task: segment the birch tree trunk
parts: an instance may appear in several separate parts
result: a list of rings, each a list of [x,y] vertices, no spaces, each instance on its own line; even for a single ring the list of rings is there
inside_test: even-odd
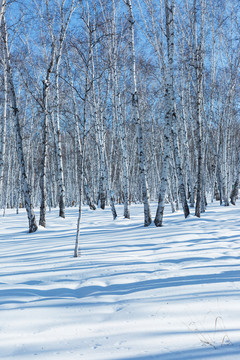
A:
[[[92,85],[93,107],[93,111],[97,148],[99,159],[99,187],[98,206],[104,211],[106,204],[106,195],[107,190],[105,185],[107,184],[105,168],[105,164],[104,153],[105,152],[104,145],[104,131],[103,116],[101,106],[101,93],[100,78],[97,77],[99,72],[98,66],[97,39],[95,18],[94,21],[94,25],[88,23],[89,35],[89,44],[91,64],[92,76]]]
[[[201,35],[199,44],[198,45],[197,26],[197,7],[196,0],[194,0],[193,10],[194,12],[194,58],[195,56],[194,62],[196,77],[196,86],[197,90],[196,99],[196,109],[197,139],[198,159],[197,182],[197,195],[196,200],[195,215],[200,218],[201,209],[201,205],[203,193],[203,188],[202,190],[203,184],[202,180],[203,174],[203,146],[202,141],[203,143],[202,134],[202,116],[201,112],[203,92],[202,86],[203,76],[202,45],[203,47],[203,23],[204,19],[203,0],[201,0]]]
[[[10,149],[8,149],[7,162],[7,170],[5,175],[6,177],[6,183],[5,198],[3,204],[3,217],[7,216],[6,215],[6,208],[10,207],[9,206],[9,202],[10,182],[11,164],[11,156]]]
[[[171,134],[171,125],[176,119],[176,115],[174,103],[174,83],[173,85],[174,77],[173,65],[174,47],[174,8],[175,6],[174,1],[171,1],[171,6],[169,6],[168,0],[165,0],[166,31],[167,36],[168,58],[168,63],[166,69],[165,99],[165,124],[163,144],[164,150],[162,170],[161,182],[158,200],[158,205],[156,214],[154,222],[156,226],[162,226],[163,220],[163,216],[165,204],[165,199],[168,183],[169,161],[170,154],[171,148],[171,142],[170,138]]]
[[[4,64],[5,70],[7,73],[9,87],[9,91],[11,99],[11,106],[12,106],[15,123],[16,138],[17,144],[17,152],[19,165],[21,172],[23,188],[24,193],[26,210],[28,215],[29,227],[29,232],[35,232],[38,228],[36,222],[35,216],[32,203],[32,198],[31,189],[29,185],[26,173],[25,162],[23,151],[23,146],[21,132],[19,114],[16,95],[13,80],[12,70],[10,60],[8,44],[7,28],[4,15],[3,13],[2,20],[3,25],[2,30],[3,43],[5,55]]]
[[[79,246],[80,228],[82,213],[82,206],[83,196],[84,176],[84,166],[83,168],[85,153],[85,140],[86,136],[85,127],[84,125],[84,130],[82,147],[80,155],[81,156],[80,173],[79,196],[79,208],[77,224],[76,238],[75,242],[74,257],[78,257],[80,254]]]
[[[237,165],[236,178],[234,183],[232,189],[230,196],[231,202],[232,205],[236,205],[236,200],[238,195],[239,185],[240,169],[240,148],[239,146],[238,153],[238,160]]]
[[[52,50],[51,59],[47,71],[46,79],[43,82],[43,111],[44,115],[43,134],[43,149],[41,169],[41,178],[40,182],[41,192],[41,199],[40,214],[39,225],[46,227],[46,219],[47,197],[47,188],[46,184],[47,164],[48,142],[48,96],[50,81],[50,76],[52,72],[54,64],[55,52],[55,48],[53,43],[52,45]]]
[[[79,210],[77,224],[76,238],[75,242],[74,257],[78,257],[80,255],[79,246],[80,228],[82,213],[83,192],[84,182],[84,165],[86,142],[86,110],[88,87],[88,81],[87,77],[88,75],[86,73],[85,86],[85,95],[84,99],[83,124],[83,132],[82,143],[81,145],[78,123],[78,119],[79,118],[75,117],[76,124],[75,124],[78,135],[78,148],[80,159],[80,163],[79,176],[80,180],[79,189]]]
[[[4,66],[4,75],[3,79],[4,85],[4,102],[3,106],[2,123],[1,143],[0,144],[0,202],[0,207],[1,207],[3,195],[3,169],[5,160],[6,144],[6,127],[7,111],[8,91],[7,66]],[[5,64],[7,60],[6,58],[6,54],[4,51],[3,56],[3,61]]]
[[[91,195],[90,192],[87,181],[86,177],[84,177],[84,191],[87,202],[87,205],[88,203],[90,209],[92,210],[96,210],[96,207],[93,200]]]
[[[139,168],[141,181],[142,193],[142,198],[144,205],[144,226],[149,226],[152,221],[150,207],[150,200],[148,186],[146,177],[145,162],[144,152],[143,145],[143,131],[139,111],[138,95],[136,75],[136,61],[135,50],[134,27],[134,21],[132,9],[132,4],[131,0],[127,0],[125,3],[128,9],[128,13],[129,33],[130,31],[129,38],[130,66],[131,66],[131,88],[132,104],[133,120],[136,125],[137,129],[138,156],[139,158]]]
[[[6,123],[7,111],[8,89],[7,68],[5,65],[4,68],[3,84],[4,90],[4,103],[3,107],[2,124],[1,140],[0,147],[0,207],[2,206],[3,192],[2,194],[3,188],[3,170],[5,157],[6,147]],[[1,28],[2,22],[2,18],[5,12],[6,0],[0,0],[0,30]],[[3,64],[5,64],[7,60],[5,51],[3,51]]]
[[[181,139],[183,144],[185,156],[185,159],[187,178],[190,190],[190,207],[194,207],[194,192],[193,175],[190,168],[190,152],[189,147],[188,136],[186,120],[187,120],[185,106],[185,99],[187,95],[185,90],[184,92],[183,76],[184,72],[183,71],[183,66],[182,64],[181,71],[181,88],[180,93],[181,109],[182,115],[181,113],[182,124],[181,122],[180,127]]]
[[[124,94],[123,103],[124,101],[123,106],[122,113],[120,116],[121,136],[120,134],[121,142],[122,155],[123,171],[123,176],[124,196],[124,218],[130,219],[129,198],[129,179],[128,160],[126,142],[126,101],[125,96]]]
[[[189,208],[187,201],[186,192],[183,175],[182,165],[179,152],[178,139],[178,132],[177,134],[178,126],[177,121],[176,110],[174,110],[172,116],[172,124],[171,124],[173,143],[173,150],[176,168],[176,170],[178,181],[178,186],[180,197],[185,218],[187,218],[190,213]],[[173,80],[174,74],[172,74],[172,82],[173,84]],[[174,107],[175,109],[175,105],[174,103]]]
[[[58,179],[59,201],[59,216],[65,219],[65,190],[63,169],[62,148],[61,142],[60,121],[60,102],[59,85],[60,67],[62,56],[63,51],[63,47],[66,36],[66,34],[70,21],[72,15],[78,5],[75,4],[75,0],[72,0],[66,19],[65,20],[64,13],[64,6],[66,1],[63,0],[61,4],[60,9],[61,27],[59,37],[59,45],[58,50],[56,56],[55,77],[56,95],[56,116],[55,120],[56,134],[56,143],[57,157]]]
[[[60,109],[59,90],[59,63],[56,67],[56,76],[55,80],[56,90],[56,119],[55,123],[56,129],[56,153],[58,174],[58,180],[59,202],[59,216],[63,218],[65,218],[65,191],[64,178],[63,171],[62,150],[61,140],[60,125],[60,112],[59,107]]]
[[[3,16],[4,16],[6,4],[6,0],[0,0],[0,26],[1,28],[2,20]]]
[[[116,5],[115,0],[112,0],[113,12],[113,27],[112,46],[113,60],[112,58],[113,65],[112,69],[113,73],[113,115],[118,126],[119,132],[120,142],[122,154],[123,180],[124,196],[124,218],[130,219],[129,198],[129,184],[128,167],[128,163],[126,143],[126,114],[125,79],[125,70],[124,73],[124,84],[123,95],[121,99],[119,84],[118,79],[118,72],[117,43],[117,35],[116,12]],[[121,100],[124,102],[121,108]]]

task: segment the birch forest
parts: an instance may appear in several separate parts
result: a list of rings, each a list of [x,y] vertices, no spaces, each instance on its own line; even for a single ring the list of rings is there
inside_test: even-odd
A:
[[[240,0],[10,0],[0,0],[0,77],[0,203],[2,215],[7,216],[8,208],[27,208],[29,232],[35,232],[39,225],[47,227],[46,212],[55,207],[59,208],[59,216],[64,218],[66,207],[79,207],[75,253],[77,257],[82,205],[87,204],[91,209],[111,207],[113,219],[118,216],[131,217],[131,203],[143,203],[144,225],[148,226],[153,223],[160,228],[164,223],[164,206],[169,202],[173,213],[181,208],[186,218],[190,213],[198,217],[206,210],[207,201],[219,200],[219,205],[228,206],[235,203],[238,195],[240,168],[240,119],[239,115],[240,93]],[[151,211],[151,202],[158,203],[156,214]],[[122,204],[123,213],[117,213],[115,204]],[[40,209],[40,219],[38,224],[35,215],[36,209]]]

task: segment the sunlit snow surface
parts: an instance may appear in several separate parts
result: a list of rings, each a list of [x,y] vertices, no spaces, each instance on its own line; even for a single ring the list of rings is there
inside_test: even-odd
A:
[[[81,248],[81,257],[73,258],[78,209],[72,208],[67,210],[65,220],[59,218],[57,209],[47,214],[47,229],[40,228],[35,234],[27,234],[27,218],[24,210],[18,215],[9,209],[6,217],[0,220],[0,359],[26,360],[30,359],[61,360],[197,360],[240,359],[240,205],[222,208],[217,204],[210,204],[200,220],[192,215],[185,221],[181,212],[171,214],[167,205],[163,228],[157,228],[153,225],[143,228],[143,205],[131,205],[131,221],[122,218],[123,206],[117,206],[118,219],[113,222],[110,209],[92,211],[84,207],[80,242]],[[156,206],[152,205],[153,217]]]

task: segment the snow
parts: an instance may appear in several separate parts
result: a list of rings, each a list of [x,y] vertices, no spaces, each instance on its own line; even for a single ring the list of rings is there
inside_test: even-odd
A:
[[[147,228],[143,227],[143,205],[131,205],[131,220],[122,219],[123,208],[119,205],[117,209],[119,217],[113,222],[110,209],[92,211],[84,206],[80,241],[82,257],[73,257],[78,210],[74,208],[67,209],[66,219],[58,219],[58,211],[54,210],[47,215],[47,229],[41,228],[34,234],[27,233],[27,217],[23,208],[18,216],[13,210],[8,210],[7,216],[1,219],[0,248],[0,360],[56,359],[62,360],[157,360],[240,359],[240,228],[239,224],[240,206],[221,207],[217,204],[211,204],[199,220],[192,215],[184,221],[182,212],[171,214],[167,205],[163,228],[157,228],[153,225]],[[155,213],[156,204],[152,204],[152,213]]]

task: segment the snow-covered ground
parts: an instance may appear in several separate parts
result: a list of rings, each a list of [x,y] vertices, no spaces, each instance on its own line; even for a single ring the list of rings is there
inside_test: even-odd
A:
[[[36,234],[27,233],[27,218],[24,210],[18,215],[9,210],[6,217],[0,220],[0,360],[26,360],[30,359],[61,360],[195,360],[240,359],[240,206],[221,207],[217,204],[211,204],[200,220],[192,216],[185,221],[181,212],[172,214],[167,206],[164,227],[158,229],[153,225],[148,228],[143,227],[143,205],[131,205],[131,220],[122,219],[122,206],[117,207],[119,215],[117,221],[112,220],[110,209],[92,211],[84,207],[80,242],[81,246],[81,257],[73,259],[77,214],[77,208],[68,209],[65,220],[59,219],[57,209],[47,215],[47,229],[40,228]]]

